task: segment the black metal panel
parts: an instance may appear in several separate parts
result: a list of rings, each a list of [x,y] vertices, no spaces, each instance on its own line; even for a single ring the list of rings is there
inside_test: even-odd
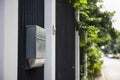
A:
[[[56,7],[57,5],[56,10],[56,80],[66,80],[66,78],[65,78],[67,74],[66,71],[66,63],[67,65],[66,58],[67,60],[66,51],[66,45],[65,47],[66,43],[66,35],[65,37],[66,31],[66,27],[65,22],[66,24],[65,11],[65,7],[64,9],[65,5],[66,4],[62,4],[60,5],[58,2],[57,4]],[[62,5],[64,7],[58,7],[61,6]]]
[[[66,1],[68,0],[57,0],[56,3],[57,1],[56,6],[56,80],[75,80],[75,19],[74,10],[71,5],[67,2]]]
[[[25,66],[26,50],[26,46],[25,48],[26,44],[25,46],[26,42],[26,28],[25,30],[26,25],[38,25],[42,27],[44,27],[44,0],[19,0],[19,25],[18,23],[19,27],[19,31],[18,35],[19,33],[18,37],[19,35],[18,40],[19,38],[18,45],[18,80],[44,80],[44,67],[41,67],[29,70],[25,70]]]
[[[67,3],[66,6],[67,4],[66,10],[67,8],[66,12],[67,20],[68,21],[66,25],[66,39],[67,37],[66,42],[66,47],[67,49],[66,48],[67,52],[66,50],[67,56],[67,67],[66,65],[67,69],[67,80],[75,80],[75,16],[74,18],[75,14],[74,16],[74,11],[71,5]],[[71,78],[70,76],[71,74]]]
[[[38,68],[27,70],[26,75],[26,80],[44,80],[44,67],[40,67],[42,68]]]

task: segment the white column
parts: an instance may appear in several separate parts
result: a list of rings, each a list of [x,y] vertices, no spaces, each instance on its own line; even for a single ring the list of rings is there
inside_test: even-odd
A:
[[[55,80],[55,31],[54,33],[55,29],[55,0],[45,0],[45,19],[44,23],[45,21],[44,25],[45,23],[46,35],[46,59],[44,71],[44,80]]]
[[[17,67],[18,57],[17,59],[18,55],[18,0],[4,0],[4,79],[2,80],[17,80]]]
[[[4,61],[3,63],[4,51],[4,0],[0,0],[0,80],[3,80],[3,71],[4,65],[3,67]]]
[[[80,80],[80,43],[79,30],[75,30],[75,80]],[[78,8],[76,11],[75,17],[76,15],[76,19],[79,24],[80,21],[80,15],[79,14],[80,12]]]
[[[79,31],[76,30],[75,33],[75,80],[80,80],[80,54],[79,49],[80,45],[79,40]]]

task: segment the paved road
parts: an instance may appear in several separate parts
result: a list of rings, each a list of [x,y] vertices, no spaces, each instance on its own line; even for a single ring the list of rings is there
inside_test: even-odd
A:
[[[114,59],[104,58],[103,61],[104,59],[103,70],[104,80],[120,80],[120,60],[116,59]]]

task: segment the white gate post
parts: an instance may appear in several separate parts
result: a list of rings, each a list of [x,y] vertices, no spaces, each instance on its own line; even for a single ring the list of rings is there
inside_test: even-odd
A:
[[[80,80],[80,43],[79,30],[76,30],[75,28],[75,80]],[[80,15],[79,14],[79,10],[76,10],[76,16],[75,14],[77,22],[79,23],[80,19],[79,21]]]
[[[44,7],[45,13],[44,11],[45,15],[45,19],[44,21],[46,32],[46,58],[44,70],[44,80],[55,80],[55,0],[45,0],[45,9]]]
[[[3,80],[3,71],[4,65],[2,64],[4,64],[3,60],[4,54],[4,0],[0,0],[0,80]]]
[[[80,50],[79,46],[80,48],[79,39],[79,31],[76,30],[75,33],[75,77],[76,79],[74,80],[80,80],[80,55],[79,48]]]
[[[18,0],[3,0],[5,1],[4,4],[5,5],[4,12],[4,80],[17,80],[17,73],[18,57]]]

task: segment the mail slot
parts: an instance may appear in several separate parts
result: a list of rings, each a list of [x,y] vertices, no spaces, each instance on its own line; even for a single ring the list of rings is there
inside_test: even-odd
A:
[[[27,25],[26,28],[26,69],[35,68],[33,67],[38,67],[42,66],[45,62],[45,58],[46,48],[46,38],[45,29],[37,25]]]

